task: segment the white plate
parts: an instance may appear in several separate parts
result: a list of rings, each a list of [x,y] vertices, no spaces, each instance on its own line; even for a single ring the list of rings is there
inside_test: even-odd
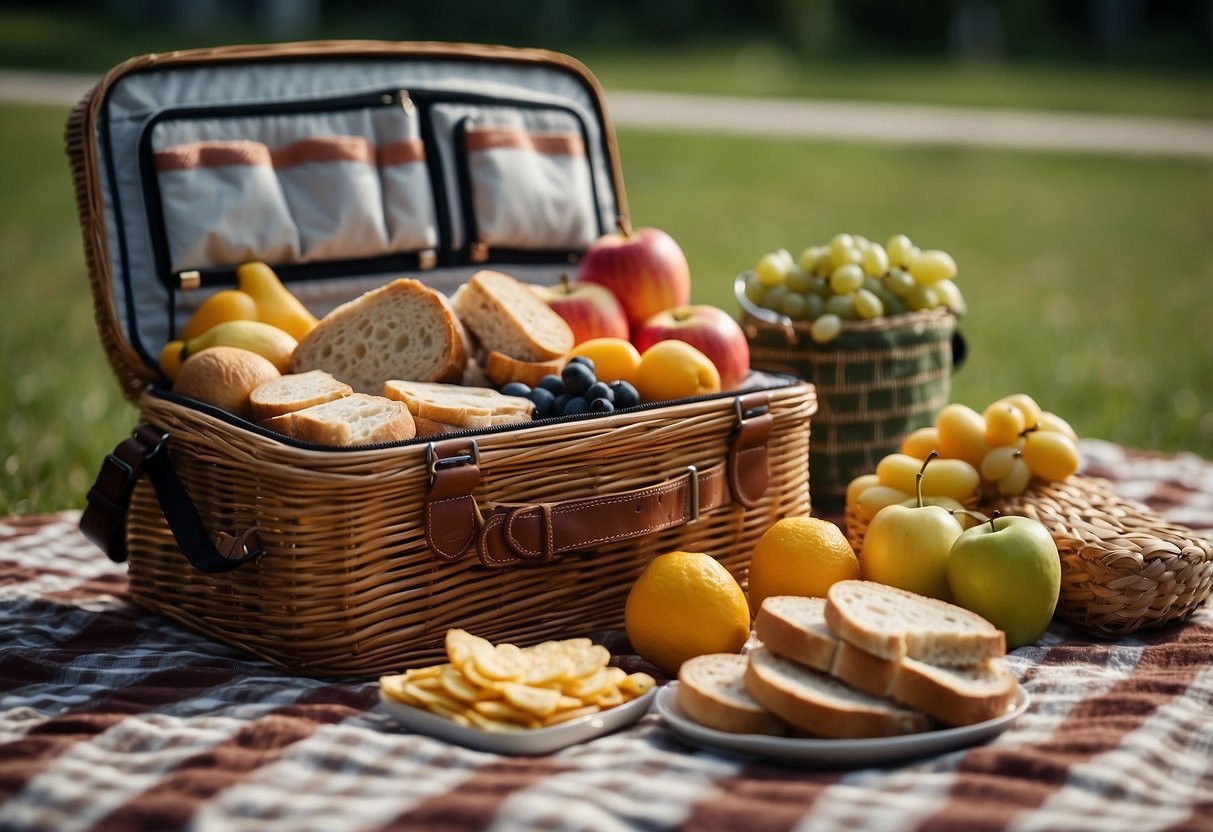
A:
[[[380,691],[380,700],[389,714],[411,731],[475,749],[506,755],[542,755],[616,731],[637,721],[647,712],[657,690],[653,689],[638,698],[598,713],[584,716],[548,728],[524,729],[513,732],[493,732],[462,726],[424,710],[398,702]]]
[[[1018,685],[1016,697],[1006,713],[981,723],[894,737],[844,740],[836,739],[805,739],[729,733],[702,726],[686,717],[677,705],[677,682],[671,682],[659,690],[654,707],[669,727],[683,739],[697,746],[772,759],[800,762],[818,766],[843,767],[874,766],[932,755],[989,741],[1008,727],[1030,706],[1030,696]]]

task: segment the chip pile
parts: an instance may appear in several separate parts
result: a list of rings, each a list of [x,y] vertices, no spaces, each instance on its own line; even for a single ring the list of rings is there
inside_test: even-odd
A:
[[[460,725],[488,731],[503,732],[548,727],[614,707],[642,696],[654,687],[656,681],[645,672],[628,673],[617,667],[608,666],[610,651],[584,637],[547,642],[524,648],[509,643],[495,644],[458,628],[447,631],[445,641],[448,663],[409,670],[402,674],[380,677],[380,690],[397,702],[423,709]]]

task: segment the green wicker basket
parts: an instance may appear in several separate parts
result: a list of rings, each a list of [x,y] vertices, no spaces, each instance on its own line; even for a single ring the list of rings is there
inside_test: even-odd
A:
[[[816,344],[809,335],[810,322],[791,320],[751,306],[739,291],[743,314],[743,326],[749,339],[752,368],[794,374],[815,384],[819,407],[813,423],[810,458],[810,488],[814,506],[842,505],[847,484],[856,476],[874,472],[881,457],[897,451],[905,437],[915,429],[933,424],[938,411],[949,401],[951,374],[963,357],[963,342],[958,336],[956,316],[943,308],[863,321],[845,321],[840,336],[825,344]]]

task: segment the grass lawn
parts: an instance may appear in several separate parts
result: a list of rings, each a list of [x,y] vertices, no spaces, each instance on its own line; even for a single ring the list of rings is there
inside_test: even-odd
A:
[[[1190,450],[1213,458],[1213,194],[1213,164],[1201,161],[865,145],[621,130],[619,138],[634,223],[665,228],[685,247],[695,277],[695,299],[733,310],[731,278],[767,250],[782,246],[795,251],[846,229],[878,240],[902,231],[925,247],[945,248],[956,257],[971,312],[962,324],[970,344],[970,360],[954,379],[953,398],[979,408],[1002,394],[1023,390],[1070,420],[1082,435],[1108,438],[1139,449]],[[0,516],[80,507],[103,455],[133,426],[136,411],[121,398],[95,332],[71,185],[61,137],[65,111],[0,105],[0,306],[6,321],[0,328],[0,411],[6,426],[0,437]],[[1121,88],[1123,110],[1205,116],[1210,97],[1182,87],[1169,104],[1150,94],[1150,79]],[[610,89],[643,85],[628,61],[582,55]],[[1005,98],[1020,106],[1065,102],[1079,88],[1060,78],[1050,94],[1038,89],[1032,102],[1012,83]],[[701,75],[694,70],[670,76],[670,87],[695,89]],[[811,81],[772,93],[817,94]],[[748,83],[726,81],[714,91],[749,92]],[[855,90],[879,91],[874,75],[870,87],[857,80]],[[954,101],[967,98],[959,81]]]

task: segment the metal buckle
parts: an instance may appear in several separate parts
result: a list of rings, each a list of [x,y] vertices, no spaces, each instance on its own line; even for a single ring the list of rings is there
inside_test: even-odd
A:
[[[756,417],[768,412],[769,408],[769,404],[762,404],[752,408],[747,409],[743,409],[742,401],[742,397],[738,396],[733,401],[735,418],[737,426],[741,426],[748,419]]]
[[[688,518],[687,522],[694,522],[699,518],[700,508],[699,502],[700,498],[698,468],[694,465],[688,465],[687,470],[689,479],[688,488]]]
[[[475,440],[468,440],[470,448],[468,453],[445,457],[438,457],[435,450],[435,446],[433,442],[427,444],[426,448],[427,468],[429,475],[429,483],[432,484],[440,468],[446,468],[469,463],[479,465],[479,451]]]
[[[245,561],[263,556],[265,552],[258,535],[258,527],[254,526],[246,530],[237,537],[225,534],[217,535],[216,549],[225,559]],[[251,549],[249,543],[250,538],[255,538],[255,548]]]

